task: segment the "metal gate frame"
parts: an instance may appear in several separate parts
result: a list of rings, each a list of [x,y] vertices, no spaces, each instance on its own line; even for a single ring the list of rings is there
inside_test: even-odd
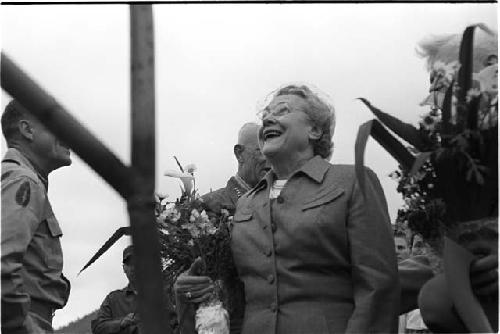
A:
[[[160,248],[155,224],[154,205],[155,171],[155,69],[153,13],[151,4],[130,4],[131,61],[131,162],[131,166],[127,166],[109,149],[95,137],[49,94],[25,73],[6,55],[2,51],[0,67],[1,87],[35,116],[57,137],[64,142],[84,161],[93,169],[113,188],[120,194],[127,203],[134,247],[138,295],[138,308],[145,334],[171,334],[169,314],[165,309],[169,296],[164,293],[161,271]]]

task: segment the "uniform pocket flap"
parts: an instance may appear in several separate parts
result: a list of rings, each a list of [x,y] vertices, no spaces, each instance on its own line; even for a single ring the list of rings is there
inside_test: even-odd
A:
[[[233,221],[235,223],[240,223],[248,221],[252,219],[252,213],[244,213],[236,212],[234,216]]]
[[[46,219],[49,231],[53,238],[54,237],[59,237],[63,234],[58,222],[56,218],[52,216]]]
[[[308,201],[307,202],[303,204],[302,209],[303,211],[309,209],[331,202],[335,200],[340,197],[344,193],[344,189],[340,188],[337,188],[324,193],[321,193],[313,199]]]

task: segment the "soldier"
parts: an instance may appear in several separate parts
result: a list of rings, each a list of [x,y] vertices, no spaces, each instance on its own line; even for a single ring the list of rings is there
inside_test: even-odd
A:
[[[241,196],[252,188],[265,174],[269,169],[268,165],[260,150],[258,142],[258,135],[259,125],[255,123],[246,123],[241,128],[238,135],[238,142],[234,147],[234,154],[238,162],[238,170],[236,174],[229,179],[225,187],[209,193],[205,194],[202,198],[208,210],[218,214],[221,209],[226,209],[233,215],[238,200]]]
[[[140,332],[139,327],[140,319],[137,310],[137,292],[135,288],[135,273],[132,259],[133,253],[133,246],[129,246],[123,250],[123,270],[129,282],[125,288],[109,293],[103,302],[96,317],[91,323],[92,333],[97,334],[125,333],[130,334],[134,333],[137,334]]]
[[[53,213],[47,194],[49,173],[63,166],[71,165],[70,150],[58,140],[18,102],[13,100],[6,107],[1,119],[2,131],[7,143],[8,149],[2,161],[2,174],[1,178],[2,198],[1,243],[1,293],[2,321],[1,325],[3,333],[35,333],[52,332],[52,319],[55,310],[63,307],[67,301],[70,289],[70,282],[62,275],[63,261],[60,239],[62,232],[58,222]]]

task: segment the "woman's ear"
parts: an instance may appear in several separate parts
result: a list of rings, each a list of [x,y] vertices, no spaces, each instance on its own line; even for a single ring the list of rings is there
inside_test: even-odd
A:
[[[309,139],[312,140],[316,140],[320,139],[323,133],[323,132],[318,126],[314,125],[310,128],[309,133]]]

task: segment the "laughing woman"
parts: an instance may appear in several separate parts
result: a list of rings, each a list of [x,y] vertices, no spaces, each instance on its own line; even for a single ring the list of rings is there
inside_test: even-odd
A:
[[[396,330],[399,299],[399,287],[394,246],[385,197],[376,175],[368,169],[365,197],[361,192],[352,165],[333,165],[326,161],[331,155],[333,130],[335,123],[334,110],[307,87],[291,85],[278,90],[262,113],[262,126],[259,136],[262,152],[273,168],[256,186],[239,200],[234,218],[231,246],[238,274],[245,287],[245,312],[242,333],[359,333],[392,332]]]

